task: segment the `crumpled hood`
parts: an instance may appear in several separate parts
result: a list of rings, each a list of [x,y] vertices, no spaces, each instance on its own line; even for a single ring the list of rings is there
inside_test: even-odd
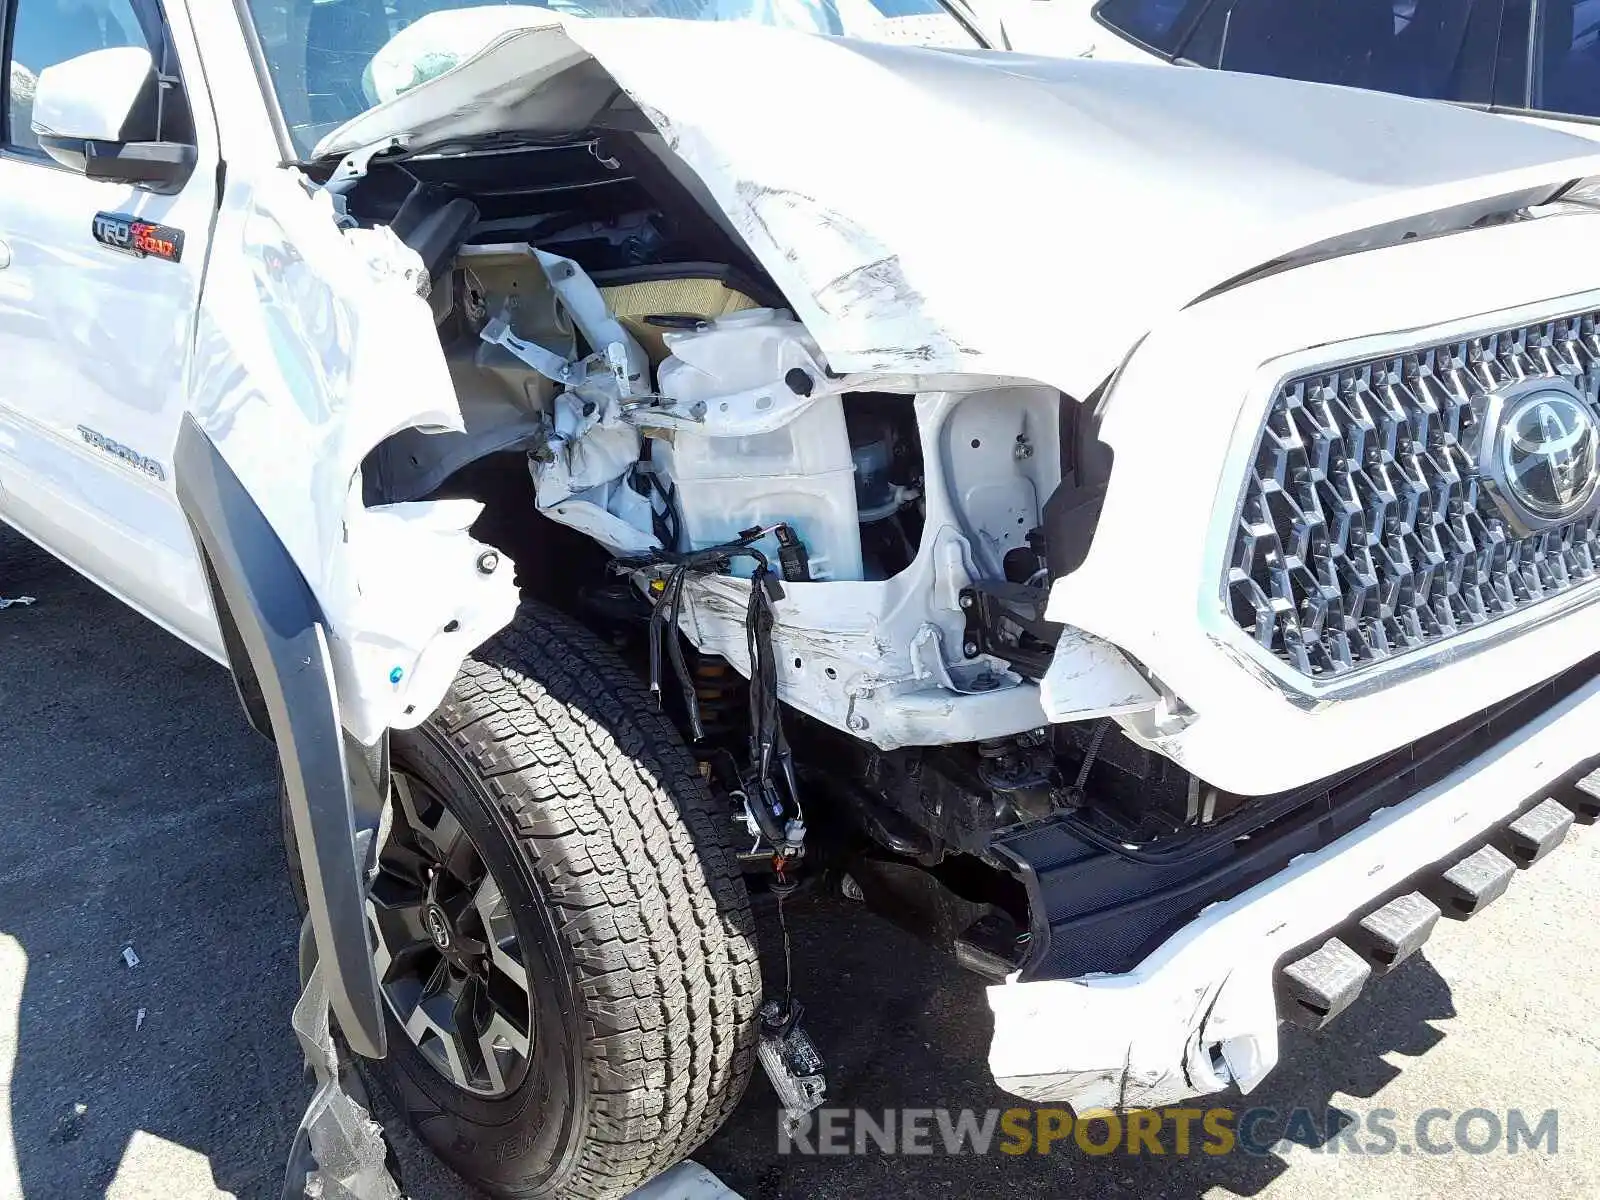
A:
[[[890,45],[806,35],[753,25],[627,19],[562,21],[540,10],[497,9],[479,50],[330,134],[318,154],[337,154],[407,136],[413,150],[501,129],[577,132],[596,120],[615,81],[701,181],[840,371],[967,372],[1034,378],[1080,396],[1093,391],[1160,320],[1228,281],[1332,239],[1453,209],[1444,226],[1491,199],[1539,200],[1564,182],[1600,172],[1595,144],[1560,132],[1430,102],[1262,77],[1204,71]],[[466,10],[400,35],[422,39],[487,10]]]

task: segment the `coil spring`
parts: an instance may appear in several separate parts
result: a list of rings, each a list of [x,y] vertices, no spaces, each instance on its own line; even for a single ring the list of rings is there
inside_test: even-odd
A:
[[[746,682],[725,659],[717,655],[696,655],[692,667],[693,682],[700,710],[702,723],[707,739],[719,739],[738,734],[743,725]]]

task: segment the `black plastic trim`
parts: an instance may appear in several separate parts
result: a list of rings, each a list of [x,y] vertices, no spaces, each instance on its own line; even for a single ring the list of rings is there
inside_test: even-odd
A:
[[[1182,31],[1172,48],[1159,47],[1120,25],[1103,11],[1111,0],[1098,0],[1091,11],[1092,19],[1120,39],[1166,62],[1173,63],[1180,61],[1180,53],[1192,32],[1209,7],[1209,1],[1193,6],[1195,10],[1184,19],[1181,15]],[[1212,66],[1204,69],[1217,69]]]
[[[275,741],[271,721],[259,680],[231,611],[226,605],[222,587],[208,554],[202,546],[199,555],[216,615],[223,644],[236,690],[252,730],[271,741]]]
[[[1083,402],[1063,394],[1060,401],[1061,457],[1061,482],[1044,504],[1042,515],[1047,563],[1051,580],[1076,572],[1087,559],[1098,526],[1114,463],[1114,450],[1099,438],[1102,408],[1109,391],[1109,381]]]
[[[1300,855],[1316,851],[1361,826],[1379,809],[1401,804],[1494,747],[1600,675],[1600,655],[1595,655],[1565,672],[1414,744],[1334,779],[1247,804],[1214,825],[1172,836],[1165,844],[1134,848],[1112,842],[1074,811],[1001,832],[989,848],[1024,885],[1030,912],[1031,938],[1023,978],[1073,978],[1092,973],[1125,973],[1211,903],[1231,898],[1277,873]]]
[[[364,879],[358,847],[366,845],[375,820],[386,772],[387,748],[350,753],[340,721],[324,620],[310,587],[263,513],[192,414],[183,417],[174,455],[176,493],[207,569],[213,599],[245,706],[254,725],[265,719],[276,743],[304,878],[309,915],[334,1014],[349,1048],[367,1058],[386,1055],[384,1015],[367,932]]]

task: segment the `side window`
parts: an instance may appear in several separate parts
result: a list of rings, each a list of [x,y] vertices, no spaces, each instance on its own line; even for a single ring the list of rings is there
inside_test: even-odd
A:
[[[139,45],[149,49],[163,77],[163,136],[175,141],[193,141],[192,121],[170,50],[170,41],[155,0],[13,0],[10,6],[11,25],[3,59],[7,65],[3,101],[5,146],[27,152],[40,151],[31,127],[32,101],[39,74],[46,68],[91,51]]]
[[[1524,109],[1530,107],[1538,73],[1530,62],[1530,46],[1533,33],[1532,11],[1535,0],[1504,0],[1501,33],[1492,80],[1492,102],[1497,108]],[[1542,6],[1564,0],[1539,0]]]
[[[1169,57],[1179,55],[1183,39],[1204,5],[1197,5],[1188,0],[1105,0],[1095,12],[1101,21],[1117,30],[1130,39]]]
[[[1536,6],[1537,26],[1535,34],[1533,106],[1541,110],[1600,118],[1600,0],[1545,0]]]

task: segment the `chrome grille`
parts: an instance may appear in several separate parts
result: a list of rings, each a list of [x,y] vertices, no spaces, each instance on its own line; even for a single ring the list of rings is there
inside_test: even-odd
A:
[[[1297,376],[1278,389],[1260,437],[1240,510],[1225,587],[1233,618],[1261,646],[1308,678],[1329,679],[1351,674],[1516,614],[1595,579],[1600,570],[1600,515],[1593,511],[1556,528],[1522,537],[1506,520],[1480,477],[1475,457],[1487,393],[1524,379],[1565,378],[1577,384],[1592,407],[1600,379],[1600,345],[1594,312]]]

